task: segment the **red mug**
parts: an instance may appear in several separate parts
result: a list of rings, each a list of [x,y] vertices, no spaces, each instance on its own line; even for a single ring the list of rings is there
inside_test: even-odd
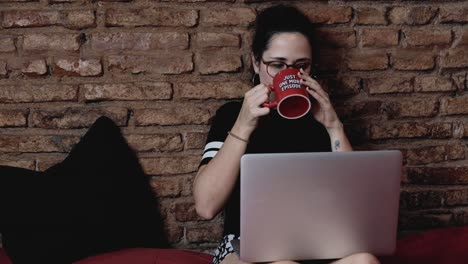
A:
[[[273,85],[269,87],[275,94],[275,101],[271,102],[267,102],[262,104],[263,107],[274,108],[276,107],[280,116],[287,119],[296,119],[302,117],[307,114],[311,107],[311,102],[309,98],[308,93],[305,88],[305,86],[300,84],[299,70],[292,68],[287,68],[277,73],[273,79]]]

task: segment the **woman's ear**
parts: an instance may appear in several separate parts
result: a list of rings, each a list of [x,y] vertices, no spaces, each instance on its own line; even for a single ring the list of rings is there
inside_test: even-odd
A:
[[[259,74],[259,61],[256,60],[254,55],[255,54],[251,53],[251,60],[254,71],[257,74]]]

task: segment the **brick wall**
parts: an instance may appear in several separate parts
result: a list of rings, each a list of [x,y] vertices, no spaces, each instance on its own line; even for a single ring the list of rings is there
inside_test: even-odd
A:
[[[206,223],[196,216],[191,196],[191,184],[197,168],[210,120],[218,106],[228,100],[241,97],[250,87],[249,45],[252,36],[248,26],[254,21],[256,11],[278,1],[220,0],[115,0],[0,0],[0,164],[43,170],[62,160],[99,115],[108,115],[121,126],[129,142],[138,152],[144,167],[160,197],[170,239],[177,247],[205,249],[214,247],[222,232],[222,216]],[[404,152],[406,168],[402,178],[400,230],[412,230],[464,224],[468,222],[468,165],[467,157],[468,119],[467,71],[468,67],[468,4],[464,1],[381,1],[377,4],[367,1],[295,1],[319,27],[318,35],[325,41],[320,58],[323,82],[333,96],[337,111],[345,122],[350,137],[356,149],[400,149]]]

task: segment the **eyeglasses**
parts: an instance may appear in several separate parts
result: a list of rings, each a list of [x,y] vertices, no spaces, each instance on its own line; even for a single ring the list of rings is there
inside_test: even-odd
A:
[[[300,70],[301,68],[305,71],[306,71],[310,68],[311,64],[311,60],[306,60],[293,64],[288,64],[284,62],[280,61],[266,61],[262,59],[261,61],[267,66],[267,73],[270,77],[274,78],[276,74],[282,70],[289,68],[294,68]]]

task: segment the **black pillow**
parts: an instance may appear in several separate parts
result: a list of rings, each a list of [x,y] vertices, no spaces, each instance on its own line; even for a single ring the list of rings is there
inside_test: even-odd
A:
[[[13,167],[0,166],[0,230],[4,247],[14,264],[43,263],[70,263],[85,257],[124,248],[141,247],[156,247],[163,248],[168,246],[163,229],[163,223],[157,206],[157,202],[135,153],[131,149],[123,137],[117,125],[107,117],[100,117],[73,149],[65,160],[42,173]]]

